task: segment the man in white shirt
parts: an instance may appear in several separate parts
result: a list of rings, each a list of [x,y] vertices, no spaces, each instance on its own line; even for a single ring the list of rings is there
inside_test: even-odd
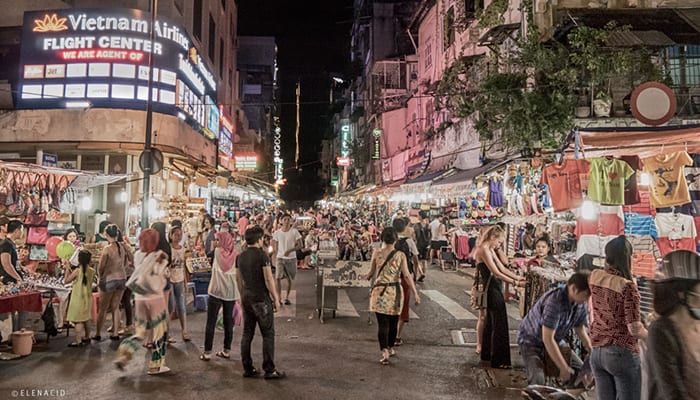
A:
[[[288,282],[286,298],[282,304],[290,305],[289,295],[292,289],[293,281],[296,275],[297,265],[296,251],[303,249],[302,237],[300,233],[295,229],[291,227],[292,223],[292,217],[288,214],[284,214],[281,219],[281,228],[273,233],[272,244],[273,249],[272,256],[272,260],[275,260],[276,273],[278,296],[281,300],[281,283],[284,278]]]
[[[431,247],[429,264],[432,264],[434,259],[439,259],[440,249],[448,245],[446,236],[445,235],[445,228],[440,229],[443,224],[441,217],[436,217],[429,225],[431,232]]]

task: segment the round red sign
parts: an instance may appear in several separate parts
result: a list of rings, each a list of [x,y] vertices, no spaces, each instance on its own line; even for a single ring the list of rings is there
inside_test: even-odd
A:
[[[633,115],[641,122],[645,124],[654,126],[663,124],[669,121],[675,114],[677,107],[676,97],[671,89],[667,86],[658,82],[647,82],[634,89],[631,98],[631,110]]]

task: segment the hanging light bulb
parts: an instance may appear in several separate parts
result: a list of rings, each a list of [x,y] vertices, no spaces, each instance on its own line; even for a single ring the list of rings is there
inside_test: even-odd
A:
[[[581,207],[581,215],[583,219],[588,220],[595,220],[598,215],[598,209],[595,203],[589,200],[584,200],[584,201]]]
[[[122,190],[119,194],[118,198],[120,203],[126,203],[128,199],[128,195],[126,191],[124,190]]]
[[[643,186],[649,186],[651,183],[651,177],[648,173],[644,172],[640,174],[640,185]]]
[[[81,206],[82,210],[87,211],[89,211],[92,207],[92,200],[91,196],[87,195],[88,196],[83,197],[81,201]]]

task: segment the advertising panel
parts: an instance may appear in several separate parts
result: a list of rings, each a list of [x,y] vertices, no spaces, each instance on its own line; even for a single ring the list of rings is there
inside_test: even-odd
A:
[[[106,108],[121,108],[145,110],[148,93],[148,81],[151,74],[153,81],[152,98],[154,111],[177,116],[186,120],[198,129],[208,128],[207,107],[216,103],[217,80],[202,58],[184,29],[164,18],[158,18],[154,24],[155,41],[150,40],[150,14],[139,9],[68,9],[25,12],[22,32],[19,86],[16,108],[25,109],[70,107],[74,104],[86,104],[91,107]],[[148,53],[153,54],[153,70],[148,69]],[[211,121],[218,117],[218,113],[210,113]],[[210,138],[214,138],[218,130],[218,123]]]
[[[243,153],[241,154],[235,154],[234,159],[235,171],[256,171],[257,167],[257,155],[254,153]]]
[[[220,115],[221,126],[219,136],[219,166],[232,171],[234,167],[232,160],[232,132],[234,127],[230,120],[224,115],[222,107]]]

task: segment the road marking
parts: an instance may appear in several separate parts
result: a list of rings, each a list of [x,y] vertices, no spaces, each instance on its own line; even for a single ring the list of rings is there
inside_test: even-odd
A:
[[[411,309],[409,309],[409,318],[412,319],[420,319],[420,317]]]
[[[506,303],[506,308],[507,314],[510,318],[514,320],[519,321],[521,320],[520,313],[519,305],[516,306],[509,303]]]
[[[337,307],[336,316],[349,317],[361,317],[353,305],[345,289],[339,289],[337,292]]]
[[[421,292],[427,296],[432,300],[437,303],[454,317],[459,320],[476,320],[477,316],[465,309],[456,302],[451,299],[440,292],[436,290],[421,290]]]
[[[284,305],[278,306],[278,312],[274,314],[276,318],[296,318],[296,304],[297,306],[296,297],[296,290],[292,290],[289,296],[289,300],[291,301],[292,305]],[[283,302],[286,297],[286,291],[282,291],[281,299]]]

